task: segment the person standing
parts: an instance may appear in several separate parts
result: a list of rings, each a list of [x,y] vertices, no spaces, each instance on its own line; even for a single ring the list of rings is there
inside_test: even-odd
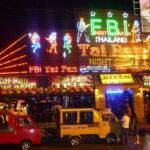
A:
[[[121,124],[122,122],[121,127],[121,144],[128,144],[128,135],[129,125],[130,119],[126,112],[125,112],[122,117],[121,120]]]

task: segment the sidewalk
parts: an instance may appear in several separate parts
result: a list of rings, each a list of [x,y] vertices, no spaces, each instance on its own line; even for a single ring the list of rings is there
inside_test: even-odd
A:
[[[127,147],[126,145],[125,148],[126,146],[125,150],[143,150],[144,140],[144,136],[140,136],[140,144],[135,144],[136,140],[136,136],[129,136],[128,143]]]

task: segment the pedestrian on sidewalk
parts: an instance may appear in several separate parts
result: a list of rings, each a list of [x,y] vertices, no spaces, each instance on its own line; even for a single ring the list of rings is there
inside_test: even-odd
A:
[[[129,125],[130,119],[128,115],[127,116],[127,112],[124,112],[122,117],[121,120],[121,124],[122,122],[121,127],[121,144],[128,144],[128,137]]]

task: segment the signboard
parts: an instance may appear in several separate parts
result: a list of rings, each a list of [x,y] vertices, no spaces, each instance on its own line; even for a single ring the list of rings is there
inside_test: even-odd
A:
[[[8,89],[11,88],[9,89],[16,88],[22,89],[27,88],[33,88],[37,87],[37,83],[34,81],[30,80],[26,78],[11,77],[5,78],[7,77],[0,77],[0,88],[4,89]]]
[[[67,76],[61,77],[59,76],[49,77],[49,81],[50,81],[52,85],[56,85],[57,87],[61,87],[62,84],[64,87],[73,86],[93,86],[94,82],[94,80],[92,76],[93,75],[69,75]]]
[[[141,19],[143,32],[150,32],[150,10],[149,12],[150,8],[150,0],[139,0],[140,4]]]
[[[77,29],[77,43],[92,43],[90,44],[99,43],[140,43],[141,41],[141,32],[140,19],[136,18],[131,14],[129,14],[126,12],[106,10],[94,10],[90,11],[82,11],[76,12],[77,14],[77,21],[76,25]]]
[[[46,34],[41,34],[41,32],[35,31],[27,33],[16,39],[5,48],[0,50],[0,75],[17,74],[67,74],[78,73],[78,69],[77,65],[78,63],[78,59],[76,59],[79,53],[75,51],[75,41],[74,37],[75,37],[73,32],[68,30],[56,31],[58,30],[50,30],[45,33]]]
[[[80,10],[76,12],[76,32],[77,32],[76,36],[77,48],[79,52],[79,73],[85,74],[92,73],[117,72],[137,72],[148,71],[150,70],[149,63],[149,50],[146,46],[143,50],[141,30],[140,19],[126,12],[109,10],[103,10],[80,11]]]
[[[139,19],[134,17],[130,14],[126,12],[106,10],[93,10],[89,11],[78,11],[76,14],[76,23],[75,21],[76,32],[68,29],[64,30],[54,30],[50,25],[49,29],[44,30],[42,29],[29,31],[17,39],[12,40],[13,42],[8,44],[5,48],[0,50],[0,76],[5,75],[51,75],[94,74],[116,72],[139,72],[150,71],[150,43],[150,36],[147,37],[144,43],[145,44],[141,43],[141,31],[140,26]]]
[[[145,86],[150,86],[150,75],[143,75],[142,79],[144,87]]]
[[[123,84],[134,83],[134,81],[131,74],[100,74],[100,79],[102,84]]]
[[[149,39],[146,46],[146,44],[120,44],[115,43],[109,44],[102,44],[94,45],[94,46],[90,44],[78,44],[78,48],[80,53],[80,57],[79,58],[80,64],[79,69],[80,73],[91,73],[110,72],[117,72],[121,71],[124,72],[128,71],[132,72],[133,70],[134,72],[149,71],[150,69],[150,61],[149,63],[150,55],[150,50]]]
[[[88,125],[62,125],[61,128],[63,130],[87,130],[88,129]]]

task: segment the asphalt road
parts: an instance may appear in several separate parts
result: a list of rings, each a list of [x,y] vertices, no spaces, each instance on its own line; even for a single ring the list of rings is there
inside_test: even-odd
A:
[[[61,143],[55,140],[50,140],[49,138],[50,141],[43,143],[39,145],[34,146],[33,145],[32,150],[143,150],[143,137],[140,137],[140,144],[138,145],[134,144],[135,140],[135,136],[131,136],[133,137],[129,137],[128,145],[112,144],[106,144],[105,142],[101,141],[102,142],[96,141],[89,141],[85,143],[80,144],[78,147],[71,147],[65,144],[66,143]],[[19,148],[15,146],[10,146],[6,145],[4,146],[0,146],[0,150],[19,150]]]

